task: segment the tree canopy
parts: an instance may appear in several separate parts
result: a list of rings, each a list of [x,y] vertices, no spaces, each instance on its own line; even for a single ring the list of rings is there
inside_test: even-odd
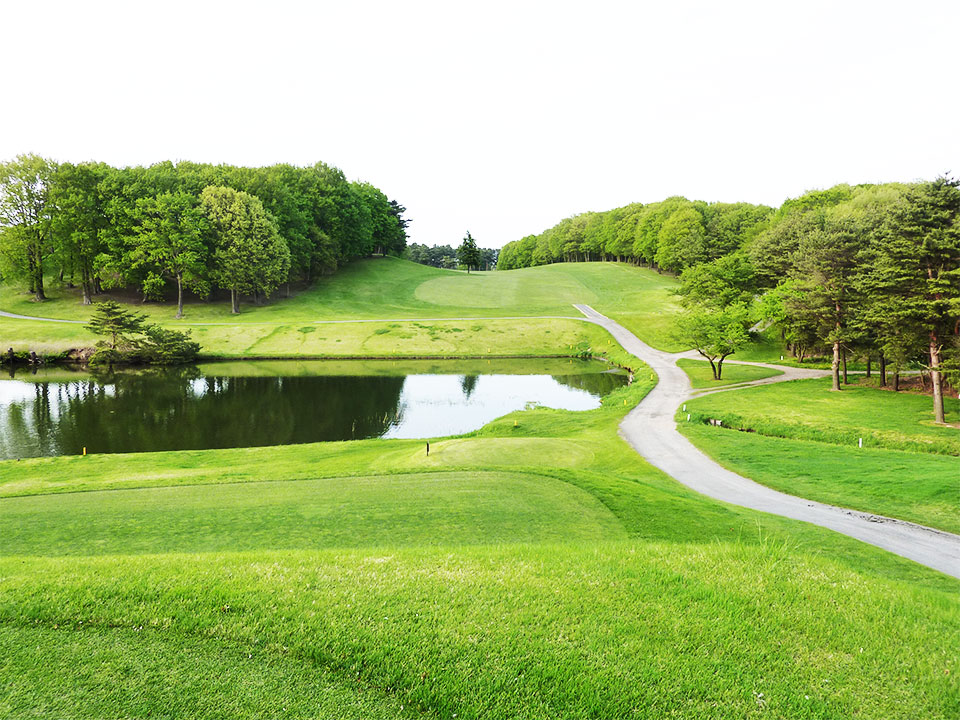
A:
[[[90,303],[103,289],[122,288],[139,291],[145,299],[160,300],[176,293],[179,317],[183,312],[184,290],[203,297],[218,289],[262,298],[285,282],[309,283],[318,276],[334,272],[346,262],[371,255],[402,254],[407,244],[405,208],[368,183],[349,182],[340,170],[321,163],[306,167],[279,165],[259,168],[164,162],[147,167],[114,168],[100,163],[57,163],[31,154],[0,164],[0,275],[4,280],[23,283],[40,300],[45,299],[44,283],[52,274],[68,286],[79,285],[84,303]],[[260,230],[274,228],[257,241],[280,261],[250,266],[251,277],[240,280],[236,266],[230,271],[221,265],[230,258],[200,208],[203,191],[208,187],[227,188],[255,199],[264,218],[253,224]]]

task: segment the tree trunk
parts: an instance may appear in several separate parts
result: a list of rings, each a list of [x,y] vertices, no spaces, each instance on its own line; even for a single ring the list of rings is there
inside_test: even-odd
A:
[[[900,375],[899,368],[897,368],[894,373],[893,382],[893,388],[894,392],[899,392],[900,386]]]
[[[846,385],[848,384],[847,359],[846,355],[846,351],[844,348],[841,352],[842,364],[843,384]]]
[[[177,273],[176,277],[178,293],[178,307],[176,315],[176,319],[182,319],[183,315],[183,302],[182,279],[182,273]]]
[[[935,331],[931,331],[929,344],[931,381],[933,388],[933,395],[935,422],[943,424],[945,422],[943,392],[942,394],[942,375],[940,367],[940,347],[937,335]]]
[[[721,357],[717,363],[716,375],[715,380],[722,380],[722,368],[724,357]]]
[[[42,264],[42,258],[38,257],[32,257],[30,264],[33,276],[32,282],[34,295],[36,301],[46,301],[44,290]]]
[[[839,373],[840,363],[840,342],[838,340],[833,343],[833,356],[831,368],[832,374],[832,390],[837,391],[841,390],[840,383],[840,377]]]
[[[238,294],[235,289],[231,289],[231,314],[239,314],[239,309]]]
[[[870,354],[867,354],[866,359],[866,378],[871,378],[871,362],[872,358],[871,358]]]
[[[85,305],[92,305],[92,284],[89,271],[85,265],[82,269],[81,274],[82,304]]]
[[[712,376],[714,380],[719,380],[719,374],[717,366],[712,358],[708,358],[711,368],[712,372]]]
[[[880,379],[880,386],[884,388],[887,384],[886,369],[886,360],[885,356],[882,352],[879,357]]]

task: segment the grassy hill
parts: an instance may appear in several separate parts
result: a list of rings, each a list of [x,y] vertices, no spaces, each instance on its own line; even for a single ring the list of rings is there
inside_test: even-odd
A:
[[[649,270],[616,263],[561,264],[503,272],[473,273],[437,269],[389,257],[358,261],[290,298],[278,298],[261,307],[245,304],[240,315],[230,315],[227,302],[193,302],[187,305],[183,322],[174,321],[175,307],[168,304],[134,304],[154,320],[178,328],[190,328],[207,353],[229,356],[311,356],[534,355],[550,354],[583,342],[592,345],[607,341],[607,336],[579,320],[467,320],[471,318],[580,317],[572,303],[587,303],[625,323],[651,344],[674,350],[668,327],[676,303],[670,292],[676,281]],[[55,350],[92,345],[95,339],[80,326],[0,318],[0,338],[9,348]],[[49,302],[38,304],[12,286],[0,285],[0,309],[16,314],[85,321],[92,310],[80,304],[76,290],[51,288]]]

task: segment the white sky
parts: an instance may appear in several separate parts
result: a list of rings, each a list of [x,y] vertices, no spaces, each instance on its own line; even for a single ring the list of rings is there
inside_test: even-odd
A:
[[[50,2],[5,2],[0,5],[0,45],[6,60],[0,110],[0,160],[30,151],[63,161],[100,160],[116,165],[147,164],[166,159],[245,165],[325,162],[341,167],[350,179],[367,180],[407,206],[412,242],[457,245],[468,228],[482,247],[492,247],[544,229],[568,215],[682,194],[693,199],[779,203],[806,190],[843,182],[906,181],[960,171],[960,94],[957,66],[960,2],[922,0],[707,2],[349,2]]]

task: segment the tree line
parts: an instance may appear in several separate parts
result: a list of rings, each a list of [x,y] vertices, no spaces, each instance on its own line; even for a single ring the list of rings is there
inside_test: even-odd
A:
[[[678,337],[709,360],[716,378],[721,376],[723,360],[750,341],[751,331],[766,329],[777,333],[797,360],[824,353],[830,356],[834,390],[846,385],[848,355],[865,360],[868,374],[876,361],[882,385],[887,385],[891,369],[894,390],[899,389],[900,373],[908,367],[921,367],[921,382],[930,381],[936,422],[944,422],[943,384],[960,385],[960,182],[947,176],[910,184],[840,185],[789,199],[778,209],[746,204],[703,203],[674,198],[644,206],[633,205],[603,213],[589,213],[566,220],[542,234],[511,243],[500,252],[500,270],[559,261],[614,258],[644,263],[680,274],[679,294],[684,309],[677,321]]]
[[[568,261],[614,260],[645,264],[664,271],[679,272],[690,266],[714,259],[735,250],[760,231],[774,211],[769,207],[744,203],[708,203],[672,197],[663,201],[644,205],[638,203],[604,212],[589,212],[567,218],[539,235],[531,235],[505,245],[500,251],[498,268],[504,270]]]
[[[342,171],[321,162],[307,168],[284,164],[258,168],[167,161],[146,167],[114,167],[101,163],[59,163],[34,155],[23,155],[0,165],[0,279],[22,282],[39,302],[45,299],[45,279],[52,274],[69,286],[79,286],[86,305],[101,291],[119,288],[136,289],[145,300],[160,300],[175,286],[178,298],[178,317],[182,316],[184,290],[205,298],[216,288],[230,292],[232,312],[238,312],[241,294],[260,302],[285,282],[311,282],[318,276],[334,272],[346,261],[375,254],[401,254],[406,246],[405,208],[368,183],[347,181]]]
[[[456,248],[449,245],[428,246],[423,244],[411,243],[406,249],[404,257],[413,262],[439,268],[454,269],[464,264],[461,260],[459,251],[462,244]],[[483,248],[476,248],[479,253],[479,258],[470,257],[470,266],[483,270],[492,270],[497,268],[499,251],[495,249]]]

